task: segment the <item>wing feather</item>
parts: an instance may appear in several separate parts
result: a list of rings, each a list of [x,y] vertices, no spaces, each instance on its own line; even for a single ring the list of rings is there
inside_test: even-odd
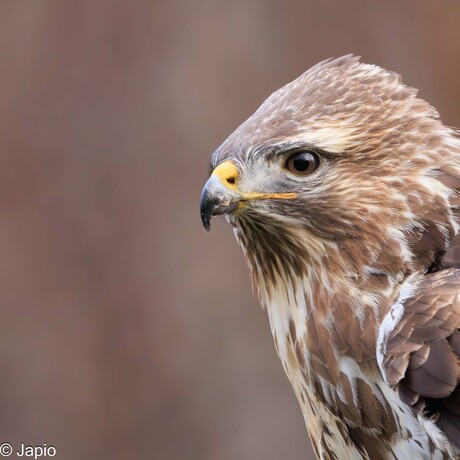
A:
[[[456,194],[450,199],[451,211],[456,218],[457,221],[460,225],[460,178],[458,170],[458,166],[452,166],[446,165],[438,170],[440,174],[438,179],[446,186],[456,191]],[[460,268],[460,232],[454,237],[452,238],[445,253],[441,258],[441,267],[446,268]]]
[[[387,327],[379,336],[378,349],[380,369],[386,381],[393,387],[398,389],[401,400],[416,410],[429,416],[434,416],[437,424],[457,447],[460,447],[460,353],[460,269],[448,268],[424,276],[418,279],[409,296],[394,305],[388,314],[388,320],[383,322],[381,328]]]

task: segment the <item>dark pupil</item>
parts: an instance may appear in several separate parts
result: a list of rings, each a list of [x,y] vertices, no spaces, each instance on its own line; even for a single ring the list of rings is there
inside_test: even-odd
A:
[[[299,154],[301,155],[296,156],[293,161],[293,165],[295,169],[296,170],[300,172],[304,172],[309,169],[310,163],[310,159],[306,158],[304,154]]]

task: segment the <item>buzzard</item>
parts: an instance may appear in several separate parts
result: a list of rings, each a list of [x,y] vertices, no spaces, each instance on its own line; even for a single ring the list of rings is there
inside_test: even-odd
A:
[[[208,231],[212,215],[225,214],[242,249],[263,306],[267,309],[275,346],[299,402],[316,455],[321,459],[460,459],[460,141],[454,130],[443,125],[436,110],[417,96],[415,90],[403,84],[400,75],[362,62],[352,55],[322,62],[276,92],[216,150],[212,157],[210,177],[201,193],[201,220]]]

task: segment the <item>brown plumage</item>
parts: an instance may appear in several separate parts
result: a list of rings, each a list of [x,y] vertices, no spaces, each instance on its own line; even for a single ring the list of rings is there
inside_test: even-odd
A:
[[[316,455],[322,459],[429,459],[460,458],[460,144],[455,132],[442,124],[435,109],[416,96],[416,91],[404,85],[397,74],[361,62],[355,57],[348,56],[320,63],[275,93],[217,149],[212,158],[212,174],[201,196],[201,216],[207,229],[212,215],[225,213],[242,248],[263,305],[267,308],[276,348],[299,401]]]

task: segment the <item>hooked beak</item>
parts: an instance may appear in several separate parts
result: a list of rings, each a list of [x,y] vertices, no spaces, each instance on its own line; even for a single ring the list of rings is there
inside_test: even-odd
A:
[[[216,167],[211,176],[206,183],[202,191],[200,201],[200,210],[202,223],[206,231],[210,231],[210,223],[212,216],[222,214],[228,213],[236,209],[242,196],[236,191],[236,187],[238,175],[238,170],[232,161],[227,161]]]
[[[238,190],[238,179],[239,171],[235,164],[231,161],[227,160],[216,167],[204,187],[201,194],[200,203],[201,220],[206,231],[210,231],[210,224],[212,216],[222,214],[226,214],[231,212],[238,208],[241,203],[256,200],[279,199],[293,199],[297,197],[298,193],[271,193],[243,192]]]

